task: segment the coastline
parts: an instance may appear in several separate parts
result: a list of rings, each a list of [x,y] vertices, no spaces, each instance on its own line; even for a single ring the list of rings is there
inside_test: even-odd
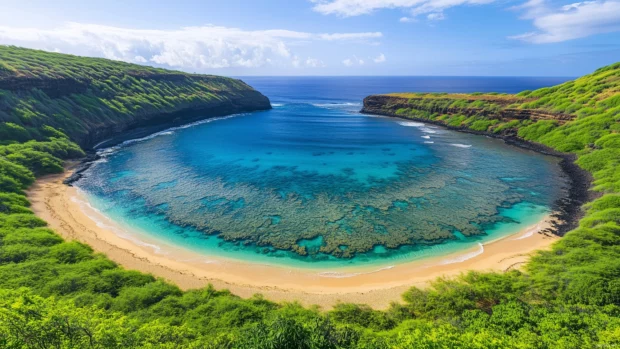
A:
[[[340,301],[368,304],[375,309],[386,309],[391,302],[398,302],[402,293],[412,286],[425,287],[438,277],[454,277],[468,270],[487,271],[503,271],[518,267],[527,261],[534,251],[547,248],[559,238],[545,233],[554,227],[554,221],[549,215],[534,227],[528,227],[515,234],[485,244],[481,252],[464,251],[454,255],[402,263],[389,267],[366,271],[354,270],[347,274],[321,274],[316,270],[299,269],[231,260],[209,256],[208,262],[203,255],[158,241],[145,241],[142,235],[138,241],[119,236],[119,227],[112,222],[108,225],[97,224],[91,217],[96,211],[88,212],[79,204],[80,194],[77,188],[62,183],[73,174],[78,163],[70,163],[65,173],[39,178],[27,192],[33,211],[66,239],[81,241],[127,269],[133,269],[152,274],[174,283],[183,289],[199,288],[210,284],[219,289],[225,288],[244,299],[260,292],[265,298],[275,301],[298,301],[305,305],[316,304],[327,310]],[[154,245],[164,246],[165,253],[153,248]],[[449,264],[444,261],[454,259]]]
[[[512,133],[496,133],[472,130],[466,127],[456,127],[448,125],[440,121],[414,117],[406,117],[398,114],[388,109],[379,109],[372,106],[370,100],[376,97],[391,97],[386,95],[372,95],[365,98],[360,113],[368,115],[374,115],[410,121],[415,121],[438,126],[450,130],[503,140],[506,144],[546,155],[552,156],[562,159],[559,163],[563,173],[568,179],[567,196],[557,199],[552,208],[553,212],[552,216],[556,221],[547,232],[560,237],[579,226],[579,222],[585,214],[581,207],[586,203],[601,197],[602,193],[590,190],[593,179],[592,174],[578,166],[575,162],[577,158],[577,154],[561,152],[545,145],[525,140]]]
[[[189,119],[177,119],[159,124],[130,129],[120,134],[112,136],[93,145],[85,150],[86,156],[78,160],[71,174],[64,179],[64,184],[71,186],[82,178],[83,173],[87,171],[93,164],[102,158],[96,149],[102,149],[115,147],[125,143],[138,141],[156,136],[161,133],[186,128],[205,123],[246,114],[246,112],[238,112],[240,113],[222,114],[215,114],[207,116],[199,116]],[[258,111],[264,111],[260,108]]]

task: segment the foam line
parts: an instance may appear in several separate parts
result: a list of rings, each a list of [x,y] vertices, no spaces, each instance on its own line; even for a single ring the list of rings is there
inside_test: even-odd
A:
[[[160,136],[173,135],[176,131],[200,125],[216,121],[223,120],[242,115],[246,115],[248,113],[240,113],[223,117],[213,118],[206,119],[183,125],[169,128],[159,132],[157,132],[147,136],[139,138],[127,140],[118,145],[112,147],[101,149],[96,153],[101,157],[105,157],[110,155],[114,153],[123,147],[133,144],[146,141],[154,138]]]
[[[151,248],[157,253],[162,254],[167,254],[162,251],[160,246],[153,244],[145,242],[132,236],[125,231],[119,228],[114,225],[105,223],[93,215],[88,213],[89,210],[95,212],[100,216],[107,220],[112,221],[111,219],[106,216],[99,210],[91,205],[89,202],[81,200],[76,197],[71,197],[71,201],[75,202],[81,207],[81,211],[99,227],[103,229],[110,230],[114,232],[118,236],[122,238],[130,241],[138,245]],[[77,191],[81,191],[79,187]],[[89,209],[84,209],[85,206]]]
[[[361,103],[354,103],[348,102],[344,102],[342,103],[312,103],[311,105],[315,106],[316,107],[326,108],[344,106],[361,106]]]
[[[407,121],[401,121],[397,123],[403,126],[410,127],[423,127],[426,125],[424,124],[419,122]]]
[[[531,237],[532,236],[536,233],[540,231],[541,227],[538,223],[535,227],[527,231],[527,232],[522,235],[518,237],[513,239],[514,240],[520,240]]]
[[[475,257],[483,253],[484,251],[484,246],[480,243],[478,243],[478,250],[474,251],[449,259],[442,260],[439,264],[439,265],[443,265],[456,263],[460,263]]]
[[[367,272],[346,273],[344,272],[322,272],[318,273],[319,277],[338,278],[345,278],[357,276],[361,275],[377,273],[378,272],[391,269],[395,267],[392,265],[393,266],[388,266],[371,271]]]

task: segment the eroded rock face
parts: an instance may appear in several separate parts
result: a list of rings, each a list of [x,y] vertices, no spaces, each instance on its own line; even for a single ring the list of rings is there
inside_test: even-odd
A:
[[[396,110],[407,108],[419,110],[432,113],[452,115],[459,114],[467,116],[479,115],[480,116],[491,117],[508,121],[517,119],[520,120],[555,120],[562,123],[572,120],[575,117],[565,114],[553,113],[545,111],[532,109],[526,109],[508,108],[509,103],[494,100],[492,103],[500,106],[499,110],[494,111],[481,108],[469,107],[465,108],[439,107],[422,103],[426,99],[420,98],[407,98],[385,95],[373,95],[365,98],[362,113],[388,115],[398,115]],[[440,102],[447,102],[452,101],[448,98],[443,99],[435,99],[436,104],[446,104]]]
[[[600,196],[597,192],[590,191],[593,176],[575,163],[576,156],[574,154],[561,152],[542,144],[527,141],[518,136],[517,130],[513,128],[507,128],[499,132],[473,130],[464,125],[460,126],[450,126],[443,120],[426,118],[399,114],[397,110],[406,108],[439,115],[454,115],[458,114],[468,116],[476,115],[506,122],[514,120],[555,120],[559,125],[575,119],[574,115],[555,113],[542,110],[509,108],[510,103],[503,103],[493,99],[493,103],[500,104],[501,108],[495,112],[478,108],[435,108],[422,104],[423,98],[409,98],[387,95],[372,95],[364,98],[362,113],[399,117],[443,126],[452,129],[502,139],[508,144],[561,158],[560,166],[568,179],[568,193],[567,197],[560,198],[555,204],[557,222],[554,225],[553,234],[562,236],[567,232],[578,227],[578,222],[583,216],[582,205]]]
[[[92,127],[86,135],[75,140],[83,147],[89,148],[111,138],[110,144],[115,143],[114,137],[123,137],[118,140],[140,137],[171,127],[181,125],[208,118],[252,111],[266,110],[271,108],[269,99],[256,90],[246,90],[233,95],[221,94],[222,98],[213,101],[190,103],[177,106],[174,111],[166,113],[149,112],[143,113],[137,113],[131,117],[111,122],[101,127]]]
[[[4,91],[15,98],[8,98],[0,104],[0,122],[12,122],[27,128],[38,128],[44,126],[51,126],[62,131],[83,148],[88,149],[103,141],[121,136],[130,138],[148,134],[169,127],[217,116],[270,109],[271,105],[268,98],[241,81],[217,76],[195,75],[180,73],[153,73],[138,71],[131,71],[119,76],[105,76],[98,79],[84,78],[80,80],[69,77],[56,77],[13,75],[0,75],[0,92]],[[193,98],[179,99],[166,103],[168,96],[179,96],[188,95]],[[127,106],[118,104],[126,99],[134,99],[139,101]],[[106,88],[109,81],[114,81],[119,88],[115,90]],[[125,76],[139,82],[138,87],[130,82],[121,81]],[[149,105],[149,94],[159,99]],[[27,103],[15,104],[21,100]],[[139,102],[146,99],[147,103]]]
[[[20,77],[8,76],[10,77],[0,78],[0,89],[12,91],[29,91],[33,89],[37,89],[40,90],[52,98],[57,98],[76,93],[84,93],[88,88],[88,84],[85,82],[70,78],[48,78]]]

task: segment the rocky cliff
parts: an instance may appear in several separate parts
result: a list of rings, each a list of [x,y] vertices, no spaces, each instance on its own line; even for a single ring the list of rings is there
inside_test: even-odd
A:
[[[594,199],[600,195],[589,191],[592,179],[591,175],[574,163],[576,156],[524,138],[519,133],[519,129],[543,121],[551,122],[554,127],[559,127],[575,119],[575,116],[541,110],[515,108],[518,103],[533,101],[509,99],[498,100],[492,97],[486,99],[472,96],[471,100],[463,95],[453,98],[448,95],[439,97],[417,98],[399,94],[394,95],[374,95],[364,98],[362,113],[399,117],[444,126],[451,129],[503,139],[508,144],[562,158],[560,165],[567,176],[570,184],[568,197],[557,201],[554,208],[556,221],[553,234],[561,235],[577,227],[583,214],[581,207],[584,203]],[[472,106],[473,102],[479,102]]]
[[[210,75],[190,74],[102,59],[81,57],[13,47],[0,46],[0,128],[18,129],[27,135],[21,138],[42,139],[49,133],[50,127],[67,135],[72,140],[84,148],[89,148],[105,140],[130,133],[135,135],[206,118],[244,112],[271,109],[269,99],[240,80]]]
[[[470,106],[459,107],[453,105],[456,99],[451,99],[447,94],[445,98],[434,98],[431,100],[424,98],[408,98],[397,95],[374,95],[364,98],[362,113],[395,116],[406,116],[404,117],[415,119],[416,117],[409,115],[413,111],[418,111],[430,114],[443,115],[462,115],[470,117],[474,116],[487,117],[503,121],[520,120],[554,120],[561,124],[571,120],[575,117],[573,116],[560,113],[554,113],[542,110],[511,108],[510,106],[516,104],[497,100],[469,99],[458,98],[458,100],[467,103],[478,101],[488,104],[492,104],[496,108],[490,108]],[[423,119],[428,122],[427,118],[422,118],[418,117],[417,119]]]

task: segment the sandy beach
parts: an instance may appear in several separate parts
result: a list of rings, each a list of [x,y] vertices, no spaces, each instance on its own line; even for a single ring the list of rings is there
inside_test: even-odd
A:
[[[209,256],[207,261],[205,256],[144,236],[135,239],[95,210],[83,204],[85,200],[77,188],[64,185],[62,180],[71,174],[73,166],[69,166],[64,174],[46,176],[37,180],[28,192],[33,211],[66,239],[85,243],[125,268],[146,272],[173,282],[183,289],[199,288],[210,284],[219,289],[225,288],[242,297],[250,297],[258,292],[266,298],[275,301],[298,301],[305,305],[316,304],[327,310],[339,301],[367,304],[378,309],[387,308],[391,302],[400,301],[401,294],[411,286],[424,287],[438,277],[453,277],[467,270],[492,271],[504,271],[522,266],[534,251],[547,248],[558,238],[540,233],[551,226],[549,216],[534,226],[527,227],[514,235],[488,243],[476,250],[466,251],[455,255],[399,264],[385,268],[336,271],[327,274],[314,270],[248,263]]]

